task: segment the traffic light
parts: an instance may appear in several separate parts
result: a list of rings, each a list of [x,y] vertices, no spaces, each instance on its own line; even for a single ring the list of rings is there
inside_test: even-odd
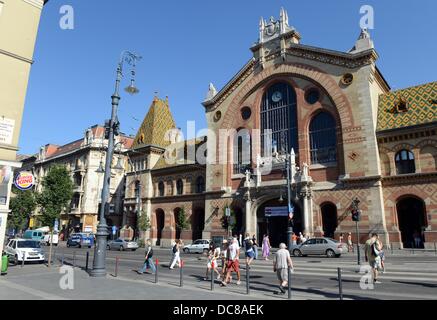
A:
[[[361,216],[360,210],[352,210],[352,221],[358,222],[359,220],[360,222],[360,214]]]

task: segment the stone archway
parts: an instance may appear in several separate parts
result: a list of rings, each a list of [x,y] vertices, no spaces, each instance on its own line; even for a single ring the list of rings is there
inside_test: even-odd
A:
[[[335,232],[336,229],[338,225],[337,214],[337,209],[336,205],[330,202],[325,202],[320,206],[322,219],[322,224],[323,228],[324,236],[330,238],[334,238]]]
[[[404,196],[399,199],[396,204],[396,208],[398,219],[399,228],[404,248],[423,248],[425,239],[423,234],[427,224],[425,205],[423,200],[414,196]]]
[[[155,212],[156,232],[156,245],[161,245],[162,233],[165,223],[165,212],[161,209],[156,209]]]
[[[205,219],[205,212],[203,208],[195,208],[191,216],[192,239],[193,241],[197,239],[201,239],[202,237],[202,233],[204,229]]]

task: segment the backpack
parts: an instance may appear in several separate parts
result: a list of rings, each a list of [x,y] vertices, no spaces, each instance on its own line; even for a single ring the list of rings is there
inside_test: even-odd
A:
[[[152,258],[153,256],[153,250],[154,249],[150,248],[150,251],[148,255],[148,258]]]
[[[172,251],[174,255],[177,251],[177,246],[176,243],[173,247]]]
[[[376,247],[376,242],[372,244],[371,248],[371,252],[372,256],[376,257],[379,256],[379,252]]]

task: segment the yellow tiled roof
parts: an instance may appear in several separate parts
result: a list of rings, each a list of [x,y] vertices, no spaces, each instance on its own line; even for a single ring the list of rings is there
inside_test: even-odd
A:
[[[169,107],[168,100],[162,100],[156,97],[155,97],[146,116],[143,121],[141,126],[134,139],[133,148],[136,148],[147,145],[155,145],[163,147],[169,146],[170,142],[165,140],[165,133],[169,130],[177,127]]]
[[[174,167],[184,165],[195,164],[196,162],[195,160],[187,159],[185,159],[186,155],[186,148],[189,143],[193,143],[194,141],[196,153],[197,152],[197,148],[202,144],[204,143],[203,139],[192,139],[188,140],[182,141],[176,144],[175,145],[175,149],[177,149],[179,153],[178,156],[180,156],[180,160],[176,161],[174,162],[176,163],[167,163],[164,154],[162,155],[161,156],[153,168],[154,169],[158,169]]]
[[[408,88],[380,95],[379,99],[377,131],[380,131],[405,127],[429,123],[437,121],[437,82],[432,82],[426,84]],[[400,101],[404,101],[407,107],[406,111],[398,110],[397,106]]]

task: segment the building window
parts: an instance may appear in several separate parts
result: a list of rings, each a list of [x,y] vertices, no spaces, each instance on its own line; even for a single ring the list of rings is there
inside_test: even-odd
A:
[[[269,88],[264,94],[261,105],[261,147],[263,156],[269,155],[271,150],[265,150],[265,148],[272,148],[273,145],[276,145],[278,151],[284,150],[289,152],[293,148],[296,153],[298,149],[297,118],[296,97],[295,92],[291,86],[286,83],[276,83]],[[268,134],[271,129],[271,136]]]
[[[176,183],[177,194],[180,195],[184,194],[183,193],[183,181],[180,179],[178,179]]]
[[[243,173],[246,168],[251,166],[251,139],[249,130],[245,129],[240,129],[237,133],[234,138],[234,150],[233,173],[238,174]]]
[[[165,193],[165,187],[163,182],[161,180],[158,185],[158,190],[160,198],[161,197],[163,197]]]
[[[241,110],[241,116],[243,120],[248,120],[251,116],[251,109],[248,107],[243,107]]]
[[[311,164],[321,164],[336,161],[336,124],[334,119],[329,113],[323,112],[315,116],[312,120],[309,128],[310,142]]]
[[[71,209],[74,210],[79,208],[80,202],[80,194],[76,193],[73,196],[71,203]]]
[[[308,104],[314,104],[319,101],[320,97],[320,93],[319,92],[316,88],[313,88],[309,90],[308,91],[305,95],[305,99]]]
[[[199,193],[203,193],[205,190],[205,181],[203,177],[204,176],[199,176],[196,180],[196,192]]]
[[[396,168],[397,174],[402,174],[415,173],[415,165],[414,154],[410,151],[404,149],[398,152],[395,157]]]

